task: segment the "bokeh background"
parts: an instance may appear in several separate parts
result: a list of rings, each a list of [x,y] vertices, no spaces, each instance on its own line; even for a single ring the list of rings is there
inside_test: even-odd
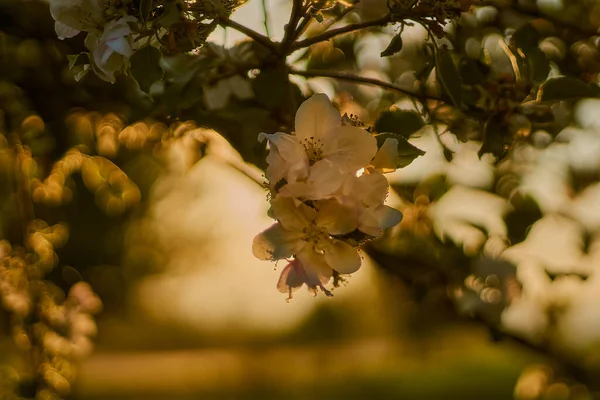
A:
[[[427,153],[389,178],[394,188],[388,202],[403,211],[405,220],[365,254],[363,267],[328,298],[300,291],[290,303],[275,287],[280,268],[252,257],[252,236],[269,226],[267,193],[248,176],[260,175],[266,152],[255,139],[260,131],[273,132],[279,127],[262,103],[223,109],[219,104],[238,101],[235,86],[231,95],[205,90],[184,98],[178,111],[151,100],[126,76],[109,85],[91,74],[76,83],[67,56],[84,50],[82,37],[58,41],[46,2],[0,0],[0,128],[6,137],[26,125],[29,135],[24,138],[33,155],[51,165],[75,145],[110,159],[138,186],[141,200],[126,212],[91,189],[85,171],[75,175],[60,195],[48,189],[46,197],[70,195],[71,203],[39,206],[37,216],[51,223],[67,222],[70,240],[56,252],[60,263],[47,278],[65,291],[77,281],[87,281],[102,300],[93,355],[81,363],[70,399],[240,399],[592,399],[592,390],[570,375],[572,365],[591,370],[598,367],[600,331],[594,273],[598,263],[600,125],[597,99],[560,105],[552,111],[561,123],[527,131],[527,136],[501,164],[490,154],[478,157],[482,139],[463,125],[440,130],[428,124],[409,133],[411,143]],[[600,63],[595,30],[600,23],[598,2],[536,1],[494,2],[465,17],[470,27],[464,39],[465,53],[485,50],[498,77],[512,67],[497,43],[511,26],[547,16],[548,34],[542,46],[558,75],[566,70],[595,83]],[[413,89],[426,67],[424,50],[425,30],[406,26],[403,51],[391,58],[379,57],[395,33],[392,27],[320,43],[291,56],[295,67],[346,70]],[[343,112],[353,113],[368,123],[389,106],[418,111],[412,101],[378,88],[324,78],[295,78],[302,93],[325,92]],[[27,363],[13,342],[8,314],[0,310],[0,388],[26,371]],[[519,300],[499,306],[495,296],[507,294],[485,280],[486,292],[473,275],[479,266],[489,275],[517,277],[521,286]],[[250,0],[232,15],[232,19],[266,35],[261,0]],[[0,188],[0,239],[14,240],[16,219],[9,188]],[[269,36],[281,39],[290,8],[289,0],[267,0]],[[365,0],[346,17],[351,21],[374,18],[385,12],[385,2]],[[181,138],[193,125],[212,127],[221,134],[200,147]],[[208,41],[229,47],[246,38],[237,31],[217,28]],[[453,294],[452,280],[471,276],[475,298]],[[473,315],[500,322],[516,335],[508,340]],[[237,153],[252,164],[243,174],[222,156]],[[0,174],[10,170],[6,147],[0,147]],[[492,265],[480,256],[500,258],[506,262]],[[174,139],[167,145],[156,147],[162,136]],[[315,22],[306,35],[324,28]]]

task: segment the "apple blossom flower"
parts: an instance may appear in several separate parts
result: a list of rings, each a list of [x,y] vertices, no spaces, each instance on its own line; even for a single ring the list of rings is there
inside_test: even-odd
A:
[[[323,256],[308,252],[299,253],[296,258],[290,261],[282,271],[277,284],[277,289],[282,293],[288,293],[288,301],[293,298],[293,293],[305,284],[314,295],[317,295],[319,289],[324,292],[327,296],[332,296],[331,292],[323,286],[329,282],[332,275],[332,269],[323,261]],[[311,266],[305,269],[305,265]]]
[[[358,230],[371,236],[375,237],[381,234],[383,230],[392,227],[401,221],[402,217],[402,213],[395,209],[384,204],[386,198],[389,190],[389,184],[387,180],[380,172],[374,171],[369,172],[365,171],[361,176],[349,176],[344,183],[341,189],[337,194],[336,199],[343,205],[356,211],[358,216],[357,225]]]
[[[254,255],[259,259],[276,261],[294,256],[301,261],[305,272],[311,283],[318,281],[320,276],[331,276],[332,269],[343,274],[350,274],[358,270],[361,264],[361,258],[356,249],[347,243],[334,238],[333,235],[341,235],[349,233],[355,230],[357,226],[357,215],[353,210],[340,204],[334,200],[323,200],[315,203],[315,209],[295,199],[279,195],[272,202],[272,211],[278,222],[254,238],[252,250]]]
[[[299,107],[295,120],[295,133],[291,135],[279,132],[272,134],[260,133],[259,141],[267,139],[270,145],[270,152],[267,158],[268,166],[266,176],[273,186],[285,178],[286,195],[316,200],[331,194],[341,186],[344,174],[354,173],[369,163],[377,153],[377,144],[373,135],[361,128],[350,126],[342,126],[341,116],[324,94],[315,94]]]
[[[137,22],[137,18],[131,16],[127,16],[122,18],[108,22],[101,33],[95,32],[89,32],[85,42],[86,47],[91,51],[94,69],[98,76],[102,79],[109,82],[115,82],[115,73],[122,71],[126,65],[129,58],[133,53],[133,44],[132,31],[129,23]]]
[[[55,21],[55,29],[59,39],[69,38],[73,37],[82,31],[88,32],[99,31],[103,29],[105,23],[104,12],[105,5],[103,0],[49,0],[50,10],[52,16]]]
[[[84,43],[90,54],[92,68],[101,79],[110,82],[115,82],[115,73],[121,71],[126,67],[128,58],[133,54],[133,32],[129,24],[137,22],[137,18],[126,14],[124,9],[111,13],[107,13],[107,9],[116,9],[110,6],[110,2],[103,0],[50,0],[50,12],[55,21],[55,29],[59,39],[71,38],[81,32],[88,32]]]

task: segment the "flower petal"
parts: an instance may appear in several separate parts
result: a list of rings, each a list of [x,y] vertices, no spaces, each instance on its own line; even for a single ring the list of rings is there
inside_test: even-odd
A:
[[[374,209],[365,209],[361,214],[359,218],[358,228],[360,231],[375,237],[380,235],[384,229],[386,229],[396,225],[401,221],[403,216],[401,212],[393,208],[386,205],[382,205]]]
[[[357,127],[346,126],[337,128],[332,132],[332,137],[323,142],[323,157],[331,162],[339,168],[341,172],[355,172],[369,164],[377,152],[377,145],[375,137],[365,130]]]
[[[298,260],[294,260],[284,267],[277,283],[277,289],[282,293],[288,293],[290,300],[292,297],[292,293],[300,288],[304,284],[306,283],[306,277],[303,269],[297,261]]]
[[[356,209],[342,205],[336,200],[331,199],[329,200],[321,200],[318,204],[318,215],[316,219],[316,224],[320,227],[325,228],[329,234],[334,235],[345,234],[353,231],[356,229],[358,222],[358,217]]]
[[[362,260],[356,249],[344,242],[337,240],[330,240],[325,243],[323,248],[325,260],[330,267],[336,271],[343,274],[350,274],[355,272],[360,268]]]
[[[289,181],[295,181],[299,179],[305,179],[309,173],[309,163],[303,146],[298,142],[297,138],[293,135],[278,132],[273,134],[260,133],[258,139],[262,142],[265,138],[269,141],[271,148],[267,157],[267,162],[275,167],[267,170],[267,177],[273,185],[284,177]],[[282,171],[276,173],[275,165]]]
[[[70,38],[75,36],[82,31],[76,29],[64,24],[59,21],[55,21],[55,30],[57,35],[60,40],[62,40],[66,38]]]
[[[125,36],[126,37],[121,37],[107,41],[106,45],[115,52],[122,55],[126,57],[130,57],[133,53],[133,45],[131,37]]]
[[[304,245],[304,243],[298,235],[293,232],[288,231],[282,228],[280,224],[276,223],[266,230],[256,236],[253,241],[252,250],[255,257],[264,260],[277,260],[286,258],[301,250]]]
[[[330,196],[340,188],[344,180],[344,177],[337,168],[326,160],[321,160],[316,163],[309,169],[310,175],[306,181],[296,182],[291,182],[283,187],[280,192],[288,196],[306,199],[317,200],[326,198]]]
[[[286,197],[280,194],[275,197],[271,202],[272,209],[274,217],[279,221],[284,228],[291,231],[300,232],[300,233],[314,221],[317,215],[317,211],[301,202],[297,202],[294,198]]]
[[[377,170],[383,173],[387,173],[395,171],[397,169],[398,155],[398,140],[393,138],[387,138],[377,152],[375,156],[371,162],[371,165]]]
[[[103,22],[103,17],[104,5],[101,0],[50,0],[49,3],[51,15],[55,21],[59,21],[63,24],[75,29],[82,31],[89,31],[102,28]]]
[[[401,222],[403,215],[400,211],[386,205],[383,205],[376,209],[374,213],[379,223],[379,225],[382,229],[386,229],[394,226]]]
[[[306,277],[306,283],[309,288],[313,288],[320,287],[325,293],[329,292],[321,285],[325,285],[328,282],[332,275],[333,271],[326,261],[323,255],[318,254],[307,247],[297,254],[296,259],[300,262]]]
[[[329,135],[332,130],[341,126],[341,119],[339,111],[333,107],[329,99],[325,94],[318,93],[311,96],[308,100],[304,101],[297,111],[295,119],[295,134],[300,141],[311,138],[320,139],[324,142],[328,140]]]

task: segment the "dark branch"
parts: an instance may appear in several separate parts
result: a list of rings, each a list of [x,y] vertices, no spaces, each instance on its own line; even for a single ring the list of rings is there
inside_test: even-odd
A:
[[[295,75],[303,76],[308,78],[319,77],[325,77],[352,82],[360,84],[365,84],[378,86],[388,90],[394,91],[412,97],[417,98],[420,100],[432,100],[443,101],[442,99],[432,96],[428,96],[418,93],[408,91],[397,86],[380,80],[360,76],[344,72],[339,72],[324,70],[297,70],[293,68],[289,68],[289,73]]]
[[[326,41],[336,36],[371,27],[387,25],[392,22],[392,18],[389,14],[385,16],[375,20],[352,24],[339,28],[330,30],[306,39],[297,42],[291,45],[291,50],[296,50],[310,46],[313,44]]]

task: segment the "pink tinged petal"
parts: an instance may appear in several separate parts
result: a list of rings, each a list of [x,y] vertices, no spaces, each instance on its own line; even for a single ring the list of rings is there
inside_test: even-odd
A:
[[[277,283],[277,289],[282,293],[288,293],[288,299],[292,299],[292,293],[299,289],[299,288],[306,283],[306,277],[304,271],[298,264],[295,259],[285,267],[284,267]]]
[[[282,228],[280,224],[276,223],[266,230],[256,236],[253,241],[252,250],[255,257],[264,260],[277,260],[287,258],[291,256],[298,251],[300,251],[305,244],[298,235],[293,232],[288,231]]]
[[[75,36],[82,31],[79,30],[71,27],[64,24],[59,21],[55,21],[55,30],[57,35],[60,40],[62,40],[66,38],[70,38]]]
[[[329,240],[323,244],[324,258],[329,266],[336,271],[342,274],[350,274],[355,272],[360,268],[362,260],[356,249],[344,242],[337,240]]]
[[[353,231],[357,228],[358,220],[358,216],[355,209],[347,206],[342,205],[336,200],[331,199],[329,200],[320,200],[317,206],[318,210],[318,215],[316,219],[316,225],[325,229],[326,229],[329,234],[334,235],[346,234]]]
[[[300,141],[311,138],[320,139],[324,142],[328,141],[331,131],[341,126],[341,119],[339,111],[332,105],[328,97],[324,94],[317,93],[305,101],[304,101],[297,111],[295,119],[295,133]]]
[[[346,126],[335,129],[332,133],[332,137],[323,144],[323,157],[335,165],[343,172],[355,172],[369,164],[377,152],[377,145],[375,137],[365,130],[357,127]]]
[[[388,138],[379,149],[370,164],[377,170],[383,173],[387,173],[395,171],[397,169],[398,151],[398,139]]]
[[[316,295],[316,289],[320,288],[326,295],[331,296],[331,293],[323,286],[328,283],[333,274],[333,270],[327,263],[323,255],[318,254],[306,247],[303,251],[299,252],[296,256],[296,261],[299,261],[299,266],[303,269],[305,282],[307,284],[308,288],[314,290]]]
[[[317,215],[317,211],[303,203],[295,201],[293,198],[282,196],[281,194],[276,196],[276,198],[271,201],[271,206],[274,216],[281,224],[285,229],[301,233],[306,228],[314,221]]]

